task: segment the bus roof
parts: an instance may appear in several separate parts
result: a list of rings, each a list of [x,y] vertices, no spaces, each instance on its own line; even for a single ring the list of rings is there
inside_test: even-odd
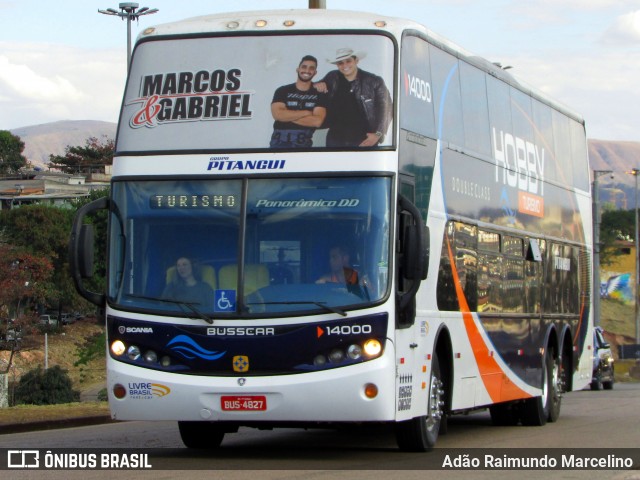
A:
[[[510,71],[506,71],[497,64],[468,51],[417,22],[403,18],[391,17],[368,12],[327,9],[290,9],[288,10],[270,10],[231,12],[194,17],[178,21],[156,25],[143,30],[137,38],[137,43],[151,40],[156,37],[228,34],[256,34],[270,32],[292,33],[306,31],[322,31],[353,30],[390,33],[399,39],[406,30],[413,30],[438,47],[467,62],[548,105],[582,124],[584,120],[580,115],[568,107],[516,77]]]

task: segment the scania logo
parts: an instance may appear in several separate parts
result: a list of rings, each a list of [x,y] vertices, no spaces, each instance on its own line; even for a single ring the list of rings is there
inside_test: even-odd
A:
[[[153,328],[149,327],[131,327],[119,326],[117,331],[121,334],[128,333],[153,333]]]

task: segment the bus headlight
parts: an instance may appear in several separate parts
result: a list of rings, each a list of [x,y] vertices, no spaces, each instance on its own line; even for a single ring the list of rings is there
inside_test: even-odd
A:
[[[344,360],[345,356],[344,352],[339,349],[335,349],[330,352],[329,356],[329,360],[333,363],[338,363]]]
[[[135,346],[136,345],[131,345],[127,350],[127,356],[128,356],[130,360],[134,361],[139,359],[141,355],[141,351],[140,351],[139,347]]]
[[[323,355],[318,355],[314,358],[313,362],[315,366],[324,366],[327,362],[327,358]]]
[[[111,348],[112,353],[117,356],[120,356],[124,354],[126,349],[125,350],[125,346],[123,342],[119,340],[117,340],[112,343]]]
[[[347,356],[352,360],[357,360],[361,358],[362,356],[362,348],[357,344],[353,344],[348,347],[347,352]]]
[[[382,346],[379,340],[375,339],[368,339],[364,344],[364,353],[370,357],[374,357],[380,355],[382,350]]]
[[[155,351],[149,350],[144,355],[144,360],[148,363],[157,363],[158,359],[158,357]]]

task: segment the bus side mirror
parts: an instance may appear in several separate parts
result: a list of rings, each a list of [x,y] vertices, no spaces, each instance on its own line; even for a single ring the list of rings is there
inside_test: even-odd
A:
[[[78,260],[78,270],[81,277],[86,279],[93,277],[93,269],[95,252],[94,247],[94,228],[92,224],[83,224],[80,228],[78,242],[79,248],[77,262]]]
[[[429,258],[429,228],[424,225],[415,224],[405,227],[404,238],[405,249],[403,259],[403,269],[404,277],[411,281],[427,279],[427,275]]]
[[[80,208],[76,213],[74,219],[69,242],[69,266],[71,275],[74,281],[75,287],[79,294],[90,302],[98,306],[103,306],[106,295],[89,291],[85,288],[82,279],[93,277],[93,270],[95,250],[94,245],[94,238],[95,238],[93,225],[83,223],[85,216],[98,211],[109,207],[109,201],[107,197],[102,197]]]
[[[398,324],[403,328],[412,325],[415,315],[415,298],[422,280],[427,277],[429,258],[429,230],[424,223],[417,207],[409,200],[405,196],[401,195],[398,202],[398,220],[400,224],[400,234],[399,271],[397,299],[398,313]]]
[[[403,277],[412,281],[420,281],[426,279],[427,275],[429,259],[429,250],[430,240],[429,229],[424,223],[417,207],[404,196],[400,196],[399,201],[399,208],[403,211],[408,212],[411,219],[404,224],[401,241],[403,246],[402,267]]]

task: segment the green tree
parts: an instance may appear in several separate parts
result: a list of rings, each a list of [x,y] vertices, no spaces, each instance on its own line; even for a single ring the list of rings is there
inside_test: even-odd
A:
[[[40,366],[35,369],[31,370],[21,377],[15,391],[15,404],[50,405],[64,403],[69,403],[79,401],[79,392],[74,390],[67,371],[56,365],[44,371]]]
[[[106,333],[103,329],[102,331],[88,337],[84,339],[82,343],[76,343],[78,360],[74,364],[75,367],[79,367],[82,379],[85,373],[85,367],[87,367],[92,360],[104,358],[106,354]]]
[[[53,306],[73,305],[77,297],[69,272],[68,259],[68,243],[74,210],[43,204],[36,204],[14,209],[0,211],[0,226],[7,242],[21,248],[37,257],[49,259],[54,269],[52,277],[53,286],[49,292],[48,303]]]
[[[115,148],[115,141],[104,136],[102,141],[95,137],[91,137],[86,140],[85,146],[66,146],[64,155],[50,155],[50,159],[49,166],[65,173],[73,174],[80,173],[86,174],[97,173],[105,173],[105,165],[112,165]]]
[[[47,258],[36,256],[24,249],[5,244],[0,244],[0,308],[4,307],[8,311],[14,310],[18,315],[20,302],[24,305],[30,300],[43,303],[49,295],[52,287],[53,264]]]
[[[27,160],[22,154],[25,147],[19,136],[16,136],[5,130],[0,130],[0,175],[14,174],[27,165]]]
[[[614,248],[617,241],[624,239],[635,240],[635,213],[633,209],[631,210],[608,210],[602,213],[600,227],[600,261],[602,265],[608,265],[615,261],[616,257],[623,253],[619,248]]]

